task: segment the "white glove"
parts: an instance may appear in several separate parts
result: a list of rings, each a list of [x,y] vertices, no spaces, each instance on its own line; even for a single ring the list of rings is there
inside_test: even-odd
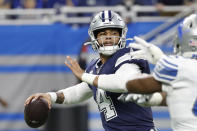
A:
[[[140,38],[135,36],[134,39],[136,42],[135,44],[133,43],[128,46],[136,49],[140,49],[139,50],[131,52],[130,53],[131,57],[134,59],[145,59],[152,64],[156,64],[157,62],[164,54],[160,48],[150,43],[148,43],[144,40]]]
[[[149,106],[148,99],[149,101],[150,95],[146,95],[138,94],[131,93],[129,94],[123,94],[118,97],[118,100],[124,102],[133,102],[141,106]]]
[[[161,104],[163,99],[162,95],[159,93],[157,92],[149,95],[139,94],[129,93],[131,94],[123,94],[118,97],[118,100],[124,102],[133,102],[139,105],[144,107],[157,106]]]

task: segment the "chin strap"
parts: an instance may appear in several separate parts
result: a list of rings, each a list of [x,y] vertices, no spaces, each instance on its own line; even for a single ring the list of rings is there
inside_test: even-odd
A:
[[[113,54],[119,49],[118,45],[114,45],[116,46],[108,46],[100,47],[98,51],[100,52],[98,53],[102,53],[104,55],[112,55]]]
[[[109,46],[101,47],[98,49],[97,49],[99,53],[101,53],[105,55],[111,55],[115,53],[119,48],[118,45],[114,45],[116,46]],[[89,46],[87,45],[92,45],[93,47],[94,41],[90,41],[92,42],[86,42],[82,45]],[[135,40],[132,38],[128,38],[121,41],[122,42],[131,41]]]
[[[92,45],[92,42],[85,42],[83,45],[87,46],[88,45]]]

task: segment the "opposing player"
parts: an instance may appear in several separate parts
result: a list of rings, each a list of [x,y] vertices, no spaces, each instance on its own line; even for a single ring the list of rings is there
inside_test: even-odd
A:
[[[164,55],[160,49],[152,44],[148,43],[141,39],[136,37],[135,39],[139,45],[134,45],[135,47],[143,49],[132,53],[133,57],[138,58],[142,57],[146,57],[151,63],[156,64],[153,73],[153,77],[151,75],[128,81],[127,86],[128,91],[134,93],[151,93],[161,91],[167,92],[166,100],[169,110],[172,121],[172,127],[174,131],[197,131],[197,79],[196,81],[197,75],[197,62],[196,58],[197,54],[197,16],[195,13],[184,19],[183,23],[179,25],[176,39],[174,49],[176,56],[168,56]],[[127,100],[135,101],[135,102],[140,104],[148,102],[152,99],[151,101],[159,101],[157,100],[153,100],[152,95],[139,95],[131,94]],[[161,102],[161,96],[153,98],[160,99]]]
[[[77,85],[58,91],[59,92],[41,93],[35,94],[31,96],[26,100],[25,104],[27,104],[34,98],[40,97],[44,97],[48,102],[51,107],[51,103],[72,104],[79,103],[92,97],[93,96],[98,106],[100,113],[103,126],[106,131],[155,131],[153,121],[151,107],[142,107],[134,103],[124,103],[117,100],[117,98],[122,94],[119,92],[127,92],[126,87],[123,88],[121,83],[129,80],[129,78],[134,77],[142,73],[150,73],[149,67],[147,61],[143,60],[139,60],[131,59],[129,54],[130,52],[130,48],[125,48],[127,28],[124,22],[120,16],[116,13],[112,11],[107,10],[99,13],[94,17],[90,25],[89,32],[91,39],[91,44],[94,50],[99,52],[100,58],[92,61],[88,66],[85,73],[79,66],[77,62],[68,56],[66,64],[78,78],[80,78],[83,82]],[[117,87],[113,91],[116,93],[108,92],[114,87]],[[108,91],[104,91],[107,87]]]

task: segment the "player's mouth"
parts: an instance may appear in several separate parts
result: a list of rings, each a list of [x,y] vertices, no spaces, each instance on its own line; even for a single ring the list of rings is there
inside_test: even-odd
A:
[[[105,41],[104,46],[113,46],[115,44],[112,42],[106,42]]]

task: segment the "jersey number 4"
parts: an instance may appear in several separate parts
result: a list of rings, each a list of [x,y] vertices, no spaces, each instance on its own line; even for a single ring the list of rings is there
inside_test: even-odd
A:
[[[108,121],[118,116],[117,115],[117,114],[113,103],[110,97],[108,96],[107,95],[105,91],[101,89],[98,89],[97,92],[96,99],[100,112],[103,112],[105,117],[106,121]]]

